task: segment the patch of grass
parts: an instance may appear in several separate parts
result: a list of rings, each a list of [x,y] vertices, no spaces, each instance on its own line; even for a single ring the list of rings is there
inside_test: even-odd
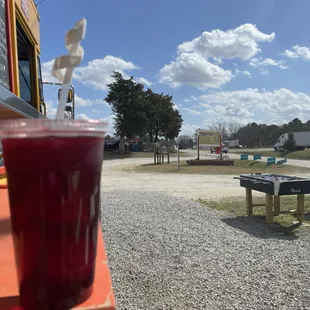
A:
[[[107,151],[105,151],[104,154],[104,159],[107,160],[121,159],[132,158],[153,158],[154,154],[153,152],[132,152],[121,154],[117,152]],[[180,154],[181,157],[192,157],[192,155],[181,151]],[[176,159],[177,154],[175,153],[170,153],[170,159]],[[165,162],[166,160],[166,155],[165,157]]]
[[[293,215],[289,214],[281,214],[278,216],[274,216],[274,223],[269,225],[265,224],[265,207],[263,206],[261,207],[253,207],[254,215],[253,213],[253,218],[265,225],[270,229],[277,232],[281,233],[283,235],[296,235],[300,228],[299,224],[292,223],[297,220]],[[246,213],[245,198],[238,197],[236,198],[224,198],[217,200],[205,200],[199,199],[198,202],[206,206],[220,211],[224,211],[233,214],[242,221],[243,218],[247,217]],[[296,196],[281,196],[281,211],[296,210]],[[305,219],[304,223],[310,224],[310,201],[306,195],[305,206]],[[253,197],[253,204],[260,204],[265,203],[265,197]],[[309,227],[305,227],[305,228],[310,230]]]
[[[285,157],[291,159],[308,160],[310,160],[310,150],[303,150],[301,151],[297,151],[290,153],[286,154]]]
[[[272,157],[278,157],[291,159],[304,160],[310,160],[310,150],[305,150],[297,151],[289,153],[285,152],[277,152],[272,150],[268,151],[255,151],[255,149],[251,149],[247,150],[242,150],[232,151],[232,153],[243,154],[250,154],[248,155],[260,154],[261,156]]]
[[[117,152],[105,151],[104,154],[104,160],[113,160],[118,159],[133,158],[132,153],[127,153],[121,154]]]
[[[138,166],[131,168],[130,171],[152,173],[174,173],[197,174],[206,174],[229,175],[235,175],[251,173],[259,172],[264,173],[291,174],[303,174],[310,173],[310,169],[308,168],[297,167],[288,165],[276,165],[266,166],[266,162],[256,161],[247,161],[235,160],[235,166],[204,166],[188,165],[185,160],[180,162],[180,170],[177,170],[177,165],[176,161],[170,162],[170,164],[166,164],[158,165],[150,164]]]

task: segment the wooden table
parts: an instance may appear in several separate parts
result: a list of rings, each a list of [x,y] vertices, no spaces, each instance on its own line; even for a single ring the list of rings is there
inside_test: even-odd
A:
[[[246,207],[248,216],[253,214],[253,207],[258,206],[265,206],[266,208],[266,223],[271,224],[273,221],[273,216],[276,216],[280,214],[284,214],[288,213],[296,215],[297,219],[299,222],[303,222],[304,218],[304,209],[305,201],[304,194],[297,194],[297,210],[292,211],[294,212],[288,211],[282,211],[281,213],[280,200],[280,196],[275,196],[270,194],[266,194],[266,203],[264,204],[253,204],[252,191],[252,189],[248,188],[246,188]]]
[[[5,310],[18,309],[19,305],[19,297],[17,280],[13,248],[13,244],[11,232],[10,215],[7,190],[3,184],[0,188],[0,271],[0,309]],[[88,300],[73,309],[88,310],[115,310],[116,308],[106,254],[104,248],[103,240],[101,231],[99,227],[98,232],[98,242],[95,279],[94,286],[94,290],[91,296]]]

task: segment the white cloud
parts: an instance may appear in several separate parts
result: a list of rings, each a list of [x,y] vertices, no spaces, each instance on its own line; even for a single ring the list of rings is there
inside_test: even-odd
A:
[[[89,61],[86,66],[81,66],[76,68],[73,74],[73,79],[77,80],[82,84],[91,86],[95,89],[100,90],[107,90],[107,84],[114,82],[112,76],[113,71],[117,71],[123,74],[125,78],[129,77],[128,73],[133,70],[139,70],[140,68],[131,62],[126,61],[121,58],[109,55],[108,55],[100,59],[96,59]],[[52,82],[59,82],[51,75],[51,71],[53,64],[54,60],[42,63],[42,71],[43,81]],[[152,86],[152,83],[146,79],[142,77],[137,77],[135,80],[148,86]]]
[[[83,113],[81,113],[76,116],[76,119],[89,120],[99,120],[103,122],[106,122],[107,126],[107,134],[112,135],[114,132],[114,123],[113,125],[114,120],[114,116],[112,114],[104,118],[96,119],[98,118],[91,118],[87,115]]]
[[[260,68],[260,75],[265,76],[269,75],[269,70],[264,68]]]
[[[194,96],[192,96],[189,98],[184,99],[184,102],[191,102],[198,101],[198,98]]]
[[[103,121],[107,123],[107,134],[112,135],[114,134],[114,115],[110,114],[112,115],[110,115],[106,117],[101,119]]]
[[[225,70],[219,66],[224,58],[229,59],[238,58],[245,61],[253,57],[260,52],[259,45],[260,42],[271,42],[275,37],[275,33],[266,34],[258,30],[255,25],[249,24],[245,24],[233,29],[225,31],[217,29],[207,32],[202,33],[202,35],[190,41],[184,42],[177,47],[178,54],[175,60],[161,68],[159,72],[158,79],[160,83],[168,84],[171,87],[175,88],[184,85],[190,85],[201,89],[214,88],[218,88],[231,81],[234,76],[230,70]],[[250,77],[250,71],[244,71],[244,74]]]
[[[76,119],[87,120],[91,120],[91,118],[89,118],[86,114],[82,113],[76,115]]]
[[[224,91],[211,93],[200,96],[201,105],[205,108],[204,114],[206,122],[232,122],[245,123],[253,121],[263,120],[267,123],[279,122],[278,123],[289,121],[293,116],[305,120],[310,119],[310,96],[304,93],[294,92],[287,89],[283,88],[274,91],[270,91],[255,89],[249,89],[237,91]]]
[[[201,128],[197,125],[193,124],[190,124],[186,123],[188,124],[183,124],[180,132],[180,135],[194,135],[194,134],[198,128]]]
[[[214,64],[219,65],[223,63],[221,62],[223,62],[221,58],[217,57],[212,57],[212,59],[214,63]]]
[[[287,57],[293,59],[301,58],[302,59],[305,61],[310,61],[310,49],[307,47],[296,45],[292,47],[291,50],[285,50],[282,54]]]
[[[76,106],[78,106],[85,107],[90,106],[92,105],[91,101],[78,96],[79,95],[75,95],[75,102]]]
[[[47,62],[43,62],[41,65],[42,76],[42,80],[45,82],[58,83],[59,81],[55,78],[53,77],[51,73],[54,61],[55,60],[51,60]]]
[[[280,61],[275,60],[270,58],[252,58],[249,63],[250,66],[255,67],[264,67],[273,66],[277,67],[281,69],[286,69],[289,67],[285,65],[285,61],[280,60]]]
[[[235,75],[244,75],[250,78],[252,78],[252,75],[250,71],[246,70],[241,70],[237,68],[235,71]]]
[[[176,60],[165,66],[160,70],[159,75],[159,79],[160,83],[167,84],[174,88],[180,87],[182,85],[189,85],[194,86],[200,89],[214,88],[218,88],[232,79],[233,75],[230,70],[225,70],[216,65],[209,62],[199,55],[195,53],[183,53],[178,56]]]
[[[200,55],[206,59],[210,57],[219,58],[225,58],[230,59],[235,58],[239,58],[243,60],[247,60],[254,56],[261,51],[258,46],[258,42],[269,42],[273,41],[275,37],[275,33],[266,34],[258,30],[256,26],[251,24],[244,24],[236,28],[225,31],[217,29],[213,30],[210,32],[203,32],[202,35],[190,41],[185,42],[179,45],[178,50],[179,53],[188,52],[194,52]]]
[[[47,100],[45,101],[47,113],[47,117],[52,119],[56,117],[56,113],[57,111],[56,107],[57,105],[55,104],[57,103],[52,100]]]
[[[178,109],[181,111],[183,111],[190,115],[196,116],[203,115],[203,113],[199,111],[192,108],[182,108],[184,107]]]
[[[148,87],[152,86],[153,83],[142,77],[136,79],[135,78],[136,82],[141,83]]]
[[[114,133],[114,117],[112,114],[106,117],[101,118],[102,112],[97,110],[93,110],[93,112],[97,113],[98,117],[92,118],[91,118],[85,113],[80,113],[76,114],[76,119],[89,120],[93,119],[95,120],[99,120],[107,123],[107,134],[111,134],[110,135]],[[47,113],[47,117],[53,119],[56,117],[57,107],[57,101],[55,100],[46,100]],[[88,102],[89,100],[78,97],[81,102]],[[77,102],[77,106],[86,106],[84,105],[78,104],[78,100]],[[101,103],[106,104],[108,104],[102,100],[101,99]]]
[[[109,106],[107,102],[102,99],[95,99],[93,100],[89,99],[85,99],[81,97],[76,94],[75,97],[75,102],[76,106],[82,107],[86,107],[91,106],[94,104],[101,104],[107,106]]]
[[[245,71],[244,69],[243,74],[249,77],[250,79],[251,77],[252,76],[250,71],[246,70]]]
[[[107,84],[114,82],[111,76],[113,73],[113,71],[117,71],[121,73],[125,78],[129,78],[128,72],[134,70],[141,69],[135,65],[131,62],[126,61],[121,58],[108,55],[101,59],[95,59],[91,61],[85,66],[79,67],[75,70],[74,74],[74,78],[82,84],[89,85],[98,90],[107,90]],[[146,79],[142,77],[138,77],[134,79],[138,82],[144,84],[151,87],[152,83]]]
[[[140,68],[130,62],[125,61],[121,58],[108,55],[101,59],[96,59],[89,61],[87,65],[79,67],[75,70],[74,74],[74,78],[83,84],[92,86],[96,89],[101,90],[106,90],[108,84],[113,82],[113,78],[111,76],[114,70],[120,72],[125,76],[127,71],[136,70]]]

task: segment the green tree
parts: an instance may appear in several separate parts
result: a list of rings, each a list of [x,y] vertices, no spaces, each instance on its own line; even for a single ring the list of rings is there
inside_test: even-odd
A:
[[[285,124],[279,126],[274,124],[270,125],[262,124],[250,123],[243,127],[238,130],[235,134],[231,134],[230,138],[233,139],[237,138],[242,145],[246,145],[247,147],[268,146],[270,147],[275,144],[280,136],[285,133],[306,131],[310,131],[310,121],[304,123],[297,118],[296,118],[291,121]]]
[[[131,138],[137,135],[144,135],[148,121],[145,112],[145,93],[143,84],[134,82],[133,76],[126,80],[120,72],[113,72],[113,76],[114,82],[108,85],[108,95],[104,100],[111,106],[112,112],[115,116],[115,121],[114,126],[117,134],[120,138],[120,143],[119,150],[122,154],[124,151],[124,138],[126,137]]]
[[[194,142],[193,137],[185,135],[182,135],[178,137],[177,142],[179,144],[179,148],[182,149],[193,148],[194,144]]]
[[[172,96],[168,95],[154,93],[151,89],[148,89],[145,94],[146,94],[146,98],[145,111],[147,118],[147,124],[146,129],[149,136],[150,142],[157,142],[160,137],[164,137],[167,141],[175,138],[178,136],[182,126],[183,120],[178,110],[175,109],[175,105],[173,101]]]

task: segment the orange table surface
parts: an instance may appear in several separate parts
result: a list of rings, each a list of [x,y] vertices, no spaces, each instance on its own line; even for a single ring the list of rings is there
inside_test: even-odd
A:
[[[10,310],[19,306],[19,297],[14,255],[13,242],[11,232],[10,216],[7,189],[0,189],[0,272],[0,310]],[[95,278],[94,283],[94,289],[92,294],[88,300],[75,307],[76,310],[114,310],[116,309],[111,280],[106,255],[104,248],[103,240],[101,231],[99,226],[98,233],[98,241]]]

